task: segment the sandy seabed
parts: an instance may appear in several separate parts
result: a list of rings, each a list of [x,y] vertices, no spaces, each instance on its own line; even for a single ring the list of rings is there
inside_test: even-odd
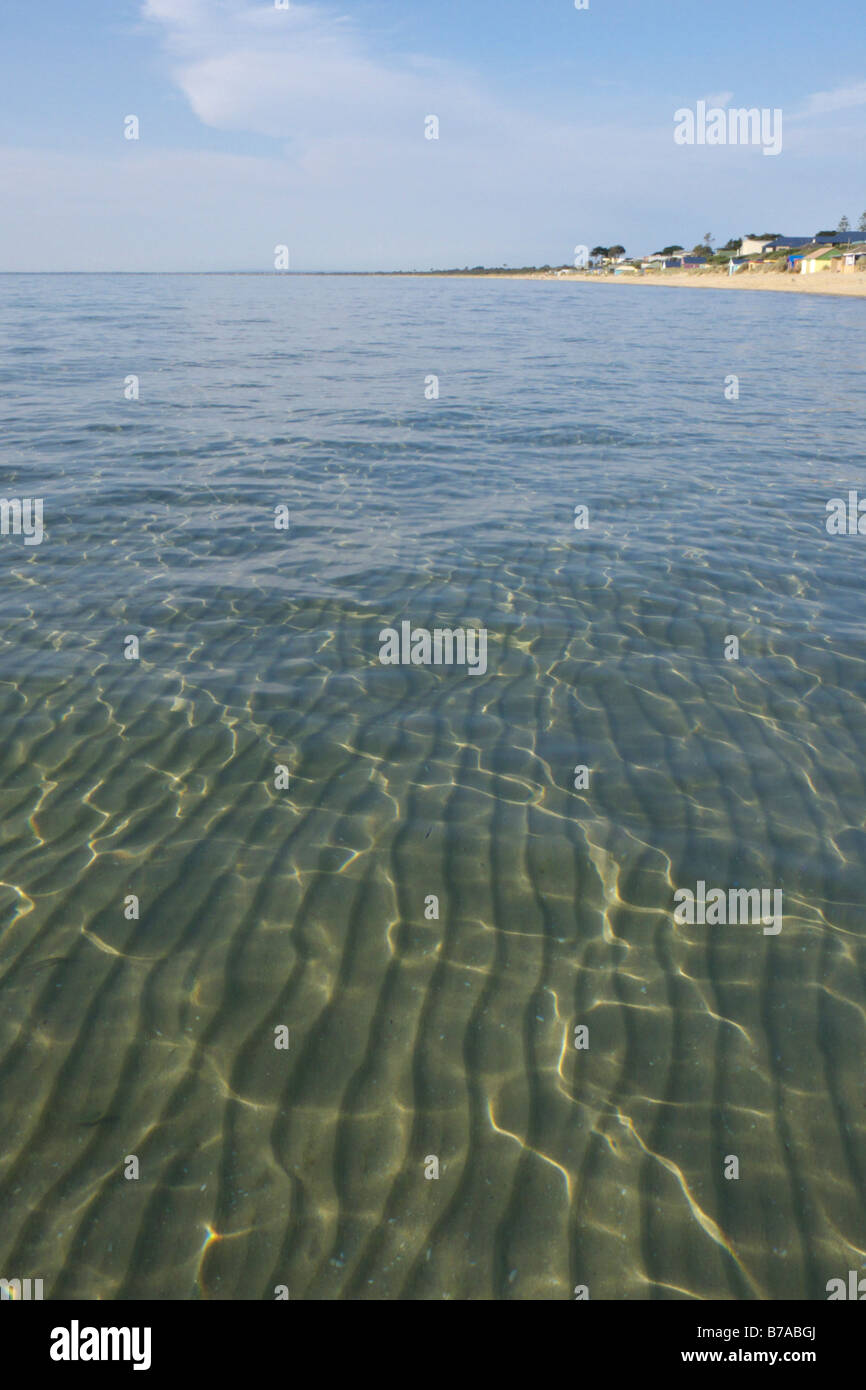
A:
[[[580,1284],[598,1301],[826,1300],[828,1281],[860,1270],[866,1243],[866,932],[863,907],[866,652],[861,639],[862,537],[829,535],[825,499],[862,476],[861,327],[856,311],[704,304],[665,296],[408,286],[367,277],[0,276],[5,437],[50,497],[46,544],[5,550],[0,683],[0,1276],[43,1279],[46,1301],[319,1301],[572,1301]],[[402,620],[489,630],[487,671],[380,664],[377,632]],[[711,888],[784,889],[784,926],[674,920],[675,891]],[[129,357],[132,318],[135,361],[162,366],[140,403],[110,398],[105,378]],[[262,507],[287,496],[302,523],[267,544]],[[722,394],[731,370],[748,384],[736,408]],[[435,406],[422,392],[429,369],[448,385]],[[120,639],[146,635],[134,675]],[[590,528],[575,531],[573,504],[590,501]],[[740,634],[741,661],[724,660],[726,635]]]

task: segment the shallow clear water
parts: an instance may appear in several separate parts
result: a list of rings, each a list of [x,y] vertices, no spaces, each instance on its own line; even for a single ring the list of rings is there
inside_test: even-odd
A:
[[[44,1278],[46,1297],[117,1298],[299,1298],[569,1298],[583,1284],[594,1298],[815,1298],[866,1260],[866,1113],[862,1085],[866,1014],[864,537],[827,535],[826,501],[865,486],[863,304],[810,297],[530,282],[362,278],[1,276],[2,495],[45,498],[43,543],[1,536],[0,725],[3,807],[0,853],[0,1275]],[[379,630],[408,619],[417,628],[486,627],[487,670],[379,664]],[[674,891],[697,885],[783,889],[783,929],[675,922]],[[273,527],[278,505],[290,508],[289,531]],[[140,377],[140,399],[123,398],[130,374]]]

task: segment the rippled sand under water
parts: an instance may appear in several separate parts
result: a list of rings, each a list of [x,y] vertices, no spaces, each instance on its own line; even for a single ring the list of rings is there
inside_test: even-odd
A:
[[[4,496],[45,496],[44,544],[1,538],[0,704],[3,801],[0,906],[0,1275],[44,1278],[47,1297],[100,1299],[290,1298],[569,1299],[584,1284],[593,1299],[824,1298],[826,1281],[864,1265],[866,927],[864,921],[866,678],[862,615],[863,538],[827,535],[824,504],[862,481],[863,306],[774,296],[600,296],[541,285],[224,277],[3,277],[2,379],[13,406],[2,459]],[[416,627],[486,627],[488,671],[381,666],[379,630],[407,619]],[[673,892],[697,884],[783,889],[784,926],[676,924]],[[123,378],[140,374],[140,401],[123,400]],[[273,529],[276,505],[291,507],[290,532]],[[123,660],[126,635],[140,637],[140,661]],[[740,375],[740,400],[724,400],[728,374]],[[424,399],[427,374],[440,376],[440,399]],[[579,503],[591,508],[586,532],[572,524]],[[140,920],[123,915],[129,894],[140,897]]]

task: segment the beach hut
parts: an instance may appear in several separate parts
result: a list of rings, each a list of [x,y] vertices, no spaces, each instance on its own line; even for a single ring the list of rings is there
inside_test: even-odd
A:
[[[848,249],[839,259],[839,270],[843,273],[847,273],[858,269],[858,265],[866,261],[866,243],[859,245],[855,245]]]
[[[811,274],[829,270],[833,261],[840,255],[836,251],[821,248],[804,254],[800,262],[800,274]]]

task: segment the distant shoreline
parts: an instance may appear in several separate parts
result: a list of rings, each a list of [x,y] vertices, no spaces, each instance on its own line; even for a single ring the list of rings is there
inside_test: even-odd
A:
[[[636,284],[644,286],[796,293],[851,298],[866,298],[866,273],[856,272],[848,274],[826,271],[810,275],[788,272],[740,272],[732,276],[723,271],[694,270],[653,272],[641,274],[605,275],[574,273],[563,275],[548,271],[278,271],[265,270],[199,271],[0,271],[0,277],[89,276],[221,277],[298,278],[398,278],[541,281],[604,285]]]
[[[420,278],[537,280],[600,285],[634,285],[663,287],[738,290],[761,290],[862,298],[866,297],[866,273],[856,272],[848,274],[826,271],[810,275],[790,272],[757,272],[742,271],[732,276],[725,272],[698,271],[666,271],[641,274],[601,275],[575,273],[561,276],[547,271],[525,272],[397,272],[398,276],[416,275]]]

